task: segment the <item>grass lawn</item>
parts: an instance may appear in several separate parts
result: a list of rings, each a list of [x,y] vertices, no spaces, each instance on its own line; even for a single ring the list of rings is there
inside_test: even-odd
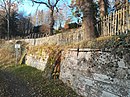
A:
[[[10,66],[4,69],[2,69],[2,72],[6,72],[5,75],[6,76],[7,74],[7,76],[11,75],[10,77],[6,77],[10,79],[12,77],[12,79],[16,81],[10,81],[13,82],[17,83],[17,80],[25,84],[17,84],[20,85],[26,85],[24,86],[28,87],[29,92],[30,96],[28,97],[81,97],[79,96],[69,87],[60,80],[46,79],[42,76],[43,74],[43,72],[32,67],[24,65],[19,65],[15,66]],[[7,95],[9,97],[13,97],[13,95],[12,96],[10,92],[10,95]],[[2,94],[2,97],[7,97],[5,96],[6,94],[6,92],[4,95],[4,96]],[[17,97],[16,94],[14,97]],[[7,92],[9,91],[5,89]],[[14,77],[16,78],[13,79],[13,77]],[[23,94],[24,95],[25,91]],[[26,97],[28,96],[23,96]],[[1,79],[3,79],[2,77]],[[6,84],[5,82],[4,84]]]

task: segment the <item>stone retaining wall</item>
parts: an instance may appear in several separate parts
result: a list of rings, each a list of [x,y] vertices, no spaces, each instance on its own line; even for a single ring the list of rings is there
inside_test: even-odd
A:
[[[88,52],[91,50],[83,50],[80,52],[79,52],[72,50],[73,51],[64,52],[63,55],[64,57],[61,63],[60,78],[63,82],[68,84],[71,87],[79,94],[85,97],[130,97],[130,68],[129,59],[130,59],[129,55],[125,55],[122,59],[114,55],[109,54],[111,53],[98,51],[94,52]]]
[[[108,52],[103,52],[99,50],[85,49],[79,49],[79,51],[78,53],[76,49],[70,49],[72,50],[62,52],[62,57],[60,71],[60,78],[63,82],[68,84],[71,87],[79,94],[85,97],[130,97],[130,63],[129,58],[130,60],[130,54],[127,54],[122,57],[124,58],[119,58],[119,57]],[[47,62],[49,56],[43,52],[42,51],[42,56],[31,55],[27,55],[26,59],[26,64],[31,65],[29,66],[35,67],[43,71],[45,69]]]
[[[67,44],[75,42],[78,42],[84,40],[84,30],[81,26],[81,28],[75,29],[69,30],[71,31],[66,31],[62,33],[57,34],[52,36],[40,38],[32,39],[25,39],[15,40],[18,41],[24,41],[28,43],[30,44],[28,45],[33,45],[38,46],[36,45],[50,44],[58,44],[56,45],[63,44]],[[12,41],[11,39],[10,41]]]

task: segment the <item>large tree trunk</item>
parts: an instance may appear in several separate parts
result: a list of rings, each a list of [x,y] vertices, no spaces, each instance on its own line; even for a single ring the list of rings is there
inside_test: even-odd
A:
[[[55,34],[53,32],[53,27],[55,22],[54,18],[53,14],[54,16],[54,9],[55,8],[51,9],[50,18],[51,18],[50,27],[50,35],[51,35]]]
[[[91,15],[87,15],[89,16],[83,17],[83,24],[82,25],[85,31],[84,39],[86,40],[90,40],[96,37],[95,36],[94,28],[95,30],[94,25],[94,20],[92,16]]]
[[[99,4],[100,12],[100,17],[102,17],[108,14],[108,11],[107,10],[109,6],[109,4],[108,0],[99,0]]]
[[[104,0],[99,0],[100,13],[100,17],[106,16],[105,15],[105,7]]]
[[[86,40],[90,40],[94,38],[95,38],[95,32],[94,28],[95,30],[94,25],[94,16],[93,9],[92,4],[93,6],[93,0],[86,0],[88,1],[84,1],[88,4],[84,4],[82,7],[83,15],[83,24],[82,25],[85,30],[84,40],[85,39]]]

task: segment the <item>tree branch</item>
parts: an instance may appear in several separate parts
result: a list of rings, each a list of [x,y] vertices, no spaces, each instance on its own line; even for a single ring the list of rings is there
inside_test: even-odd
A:
[[[3,0],[3,2],[4,6],[1,5],[1,8],[2,6],[5,10],[7,14],[8,13],[7,8],[7,4],[6,6],[5,0]]]
[[[56,7],[57,3],[61,0],[56,0],[56,4],[55,2],[54,7]]]
[[[40,3],[37,7],[36,12],[37,14],[38,9],[40,5]]]
[[[48,0],[48,4],[52,7],[50,0]]]
[[[44,4],[45,5],[49,8],[51,7],[45,2],[43,2],[32,0],[31,0],[32,2],[40,4]]]
[[[56,11],[59,12],[58,6],[57,8],[56,6]]]

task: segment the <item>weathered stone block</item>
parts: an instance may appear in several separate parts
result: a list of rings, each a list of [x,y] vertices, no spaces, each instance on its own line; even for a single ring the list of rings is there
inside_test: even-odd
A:
[[[47,54],[44,58],[44,61],[43,59],[43,55],[41,58],[37,58],[37,56],[31,55],[27,55],[26,58],[26,64],[30,66],[34,67],[40,70],[44,71],[45,67],[46,67],[47,61],[49,56]]]

